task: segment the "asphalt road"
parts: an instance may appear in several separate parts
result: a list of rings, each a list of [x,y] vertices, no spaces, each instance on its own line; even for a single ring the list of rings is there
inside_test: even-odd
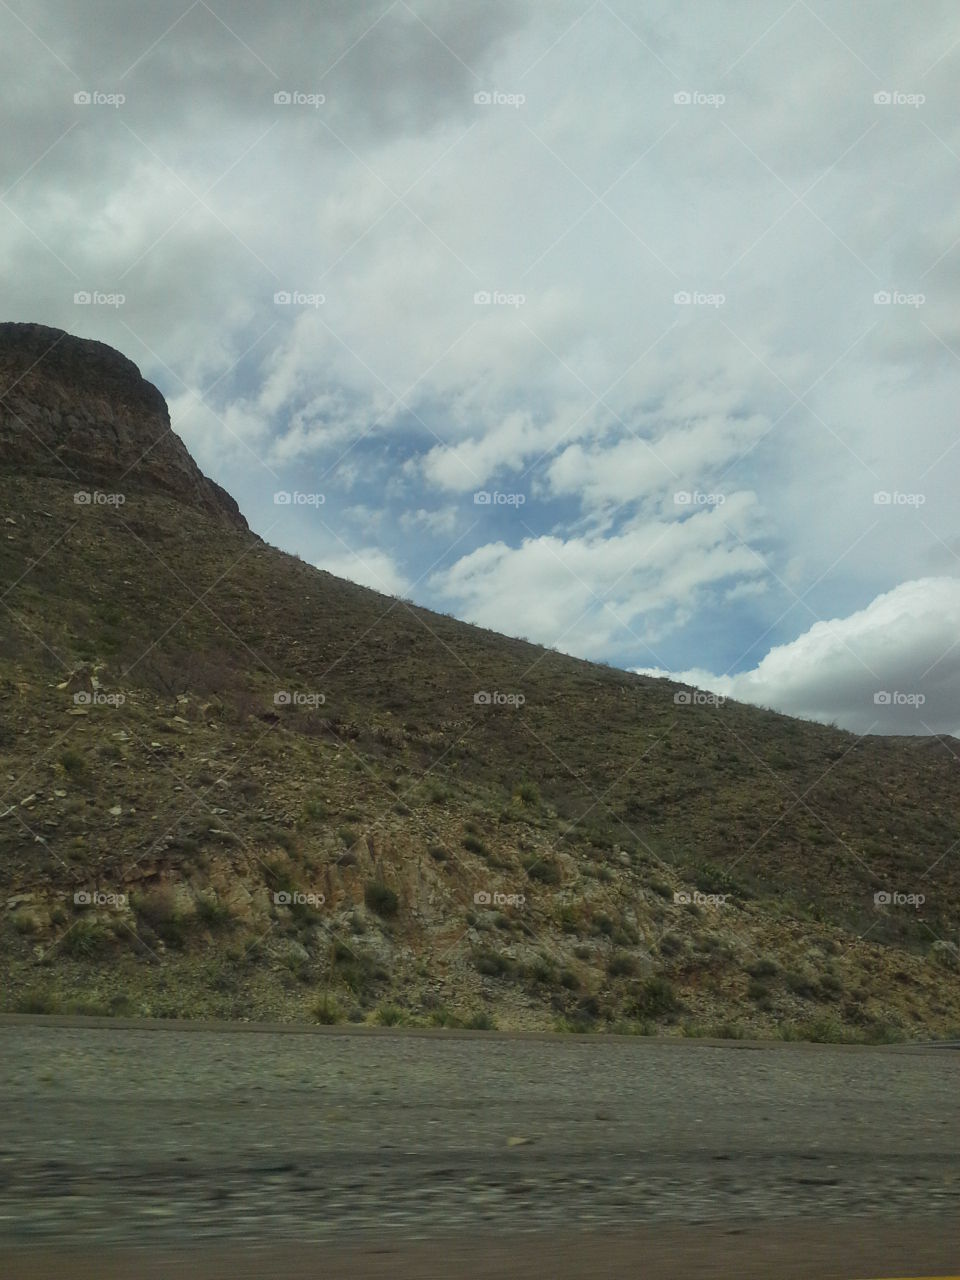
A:
[[[257,1031],[69,1025],[8,1017],[0,1025],[0,1262],[12,1276],[252,1275],[419,1275],[620,1275],[741,1275],[765,1255],[778,1276],[960,1275],[959,1054],[940,1048],[878,1048],[441,1034]],[[121,1262],[125,1248],[137,1250],[140,1263]],[[642,1246],[646,1270],[635,1267]]]

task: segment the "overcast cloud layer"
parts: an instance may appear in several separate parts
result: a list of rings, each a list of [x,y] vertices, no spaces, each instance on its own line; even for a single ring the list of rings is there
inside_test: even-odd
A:
[[[0,0],[0,99],[4,118],[0,216],[5,319],[35,320],[112,343],[135,360],[168,397],[175,429],[264,537],[338,574],[572,653],[682,678],[722,693],[867,732],[960,733],[960,539],[956,525],[960,351],[960,114],[957,110],[960,15],[954,3],[713,1],[690,4],[555,0],[543,6],[485,0],[293,0],[273,8],[246,0],[121,7],[103,0]]]

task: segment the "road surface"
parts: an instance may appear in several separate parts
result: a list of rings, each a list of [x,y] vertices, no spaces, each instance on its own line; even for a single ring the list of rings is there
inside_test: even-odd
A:
[[[883,1276],[960,1275],[959,1054],[938,1048],[858,1047],[477,1034],[197,1028],[82,1024],[82,1020],[5,1018],[0,1026],[0,1270],[13,1276],[91,1275],[296,1276],[723,1275]]]

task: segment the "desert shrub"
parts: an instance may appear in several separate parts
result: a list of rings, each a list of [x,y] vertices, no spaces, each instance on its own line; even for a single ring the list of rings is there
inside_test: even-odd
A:
[[[513,792],[514,799],[518,800],[525,805],[537,806],[540,802],[540,795],[538,787],[531,781],[522,781],[515,785]]]
[[[539,858],[527,859],[524,864],[527,876],[531,879],[547,885],[555,885],[561,882],[561,873],[559,865],[553,859]]]
[[[371,881],[365,886],[364,895],[364,901],[368,908],[385,919],[397,915],[399,904],[398,895],[381,881]]]
[[[568,904],[564,904],[560,909],[557,917],[559,926],[564,933],[569,934],[577,934],[579,930],[578,914],[574,908]]]
[[[480,974],[487,976],[502,977],[513,973],[515,969],[515,964],[509,957],[499,953],[485,950],[477,953],[474,957],[474,966]]]
[[[615,923],[610,916],[601,913],[593,919],[591,932],[595,934],[600,934],[608,936],[612,936],[615,928]]]
[[[491,1015],[485,1011],[481,1011],[471,1015],[466,1024],[466,1028],[474,1030],[495,1030],[495,1022]]]
[[[344,1018],[343,1011],[335,999],[328,994],[324,994],[314,1006],[312,1011],[315,1021],[323,1025],[332,1025],[342,1022]]]
[[[651,977],[644,982],[634,1002],[634,1015],[641,1017],[658,1017],[673,1013],[679,1010],[681,1006],[669,981],[661,977]]]
[[[828,972],[821,975],[819,983],[819,992],[825,999],[836,999],[842,994],[843,988],[842,982],[836,974]]]
[[[463,837],[461,842],[464,849],[470,852],[480,855],[485,855],[487,852],[487,848],[484,842],[476,836],[472,834],[468,834]]]
[[[233,924],[233,915],[228,905],[224,902],[213,892],[199,894],[196,900],[196,914],[198,920],[212,928],[221,928]]]
[[[615,952],[610,958],[607,965],[607,972],[611,977],[628,976],[635,974],[637,966],[635,958],[626,952]]]
[[[61,1007],[59,997],[52,992],[38,988],[23,993],[13,1001],[13,1011],[18,1013],[37,1014],[53,1014],[59,1012]]]
[[[320,797],[314,797],[306,800],[303,806],[303,814],[305,819],[309,821],[314,821],[322,819],[328,816],[328,809],[326,804]]]
[[[59,764],[70,777],[79,778],[86,772],[86,761],[84,756],[76,750],[68,749],[59,756]]]
[[[86,959],[103,955],[115,941],[113,932],[106,926],[94,920],[81,919],[63,935],[60,944],[60,953],[79,959]]]
[[[819,993],[819,987],[817,981],[810,975],[794,971],[789,971],[784,976],[785,984],[790,991],[804,999],[814,999]]]
[[[543,986],[553,986],[557,978],[556,971],[550,962],[541,956],[525,967],[524,975],[527,985],[532,988]]]
[[[133,910],[138,920],[146,923],[156,936],[169,945],[176,947],[184,945],[187,931],[185,918],[176,906],[172,891],[163,885],[134,896],[132,903]]]
[[[850,1038],[840,1023],[830,1018],[819,1018],[811,1021],[799,1024],[797,1028],[798,1038],[817,1043],[843,1043]]]
[[[390,977],[388,971],[367,953],[354,950],[338,939],[334,944],[332,974],[357,995],[362,995]]]
[[[740,897],[750,896],[746,886],[723,868],[709,861],[701,861],[690,866],[689,871],[690,878],[701,892],[709,894],[728,894]]]
[[[388,1004],[380,1007],[376,1015],[376,1020],[380,1025],[391,1026],[397,1025],[405,1021],[405,1016],[403,1011],[395,1005]]]

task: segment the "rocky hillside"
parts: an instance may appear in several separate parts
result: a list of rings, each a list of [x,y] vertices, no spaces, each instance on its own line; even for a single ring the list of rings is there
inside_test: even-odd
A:
[[[162,397],[121,354],[37,325],[0,325],[0,929],[7,1007],[248,1018],[405,1021],[454,1025],[882,1039],[955,1033],[960,1026],[957,741],[864,738],[741,705],[700,703],[680,686],[578,661],[349,584],[268,546],[250,532],[231,498],[202,475],[171,428]],[[123,503],[76,499],[91,491],[124,495]]]
[[[220,486],[202,475],[180,438],[171,429],[167,405],[158,389],[143,379],[134,363],[106,344],[70,336],[63,331],[36,324],[1,323],[0,336],[0,467],[26,474],[74,480],[80,493],[107,484],[118,490],[167,492],[188,504],[246,531],[247,525],[234,500]]]

